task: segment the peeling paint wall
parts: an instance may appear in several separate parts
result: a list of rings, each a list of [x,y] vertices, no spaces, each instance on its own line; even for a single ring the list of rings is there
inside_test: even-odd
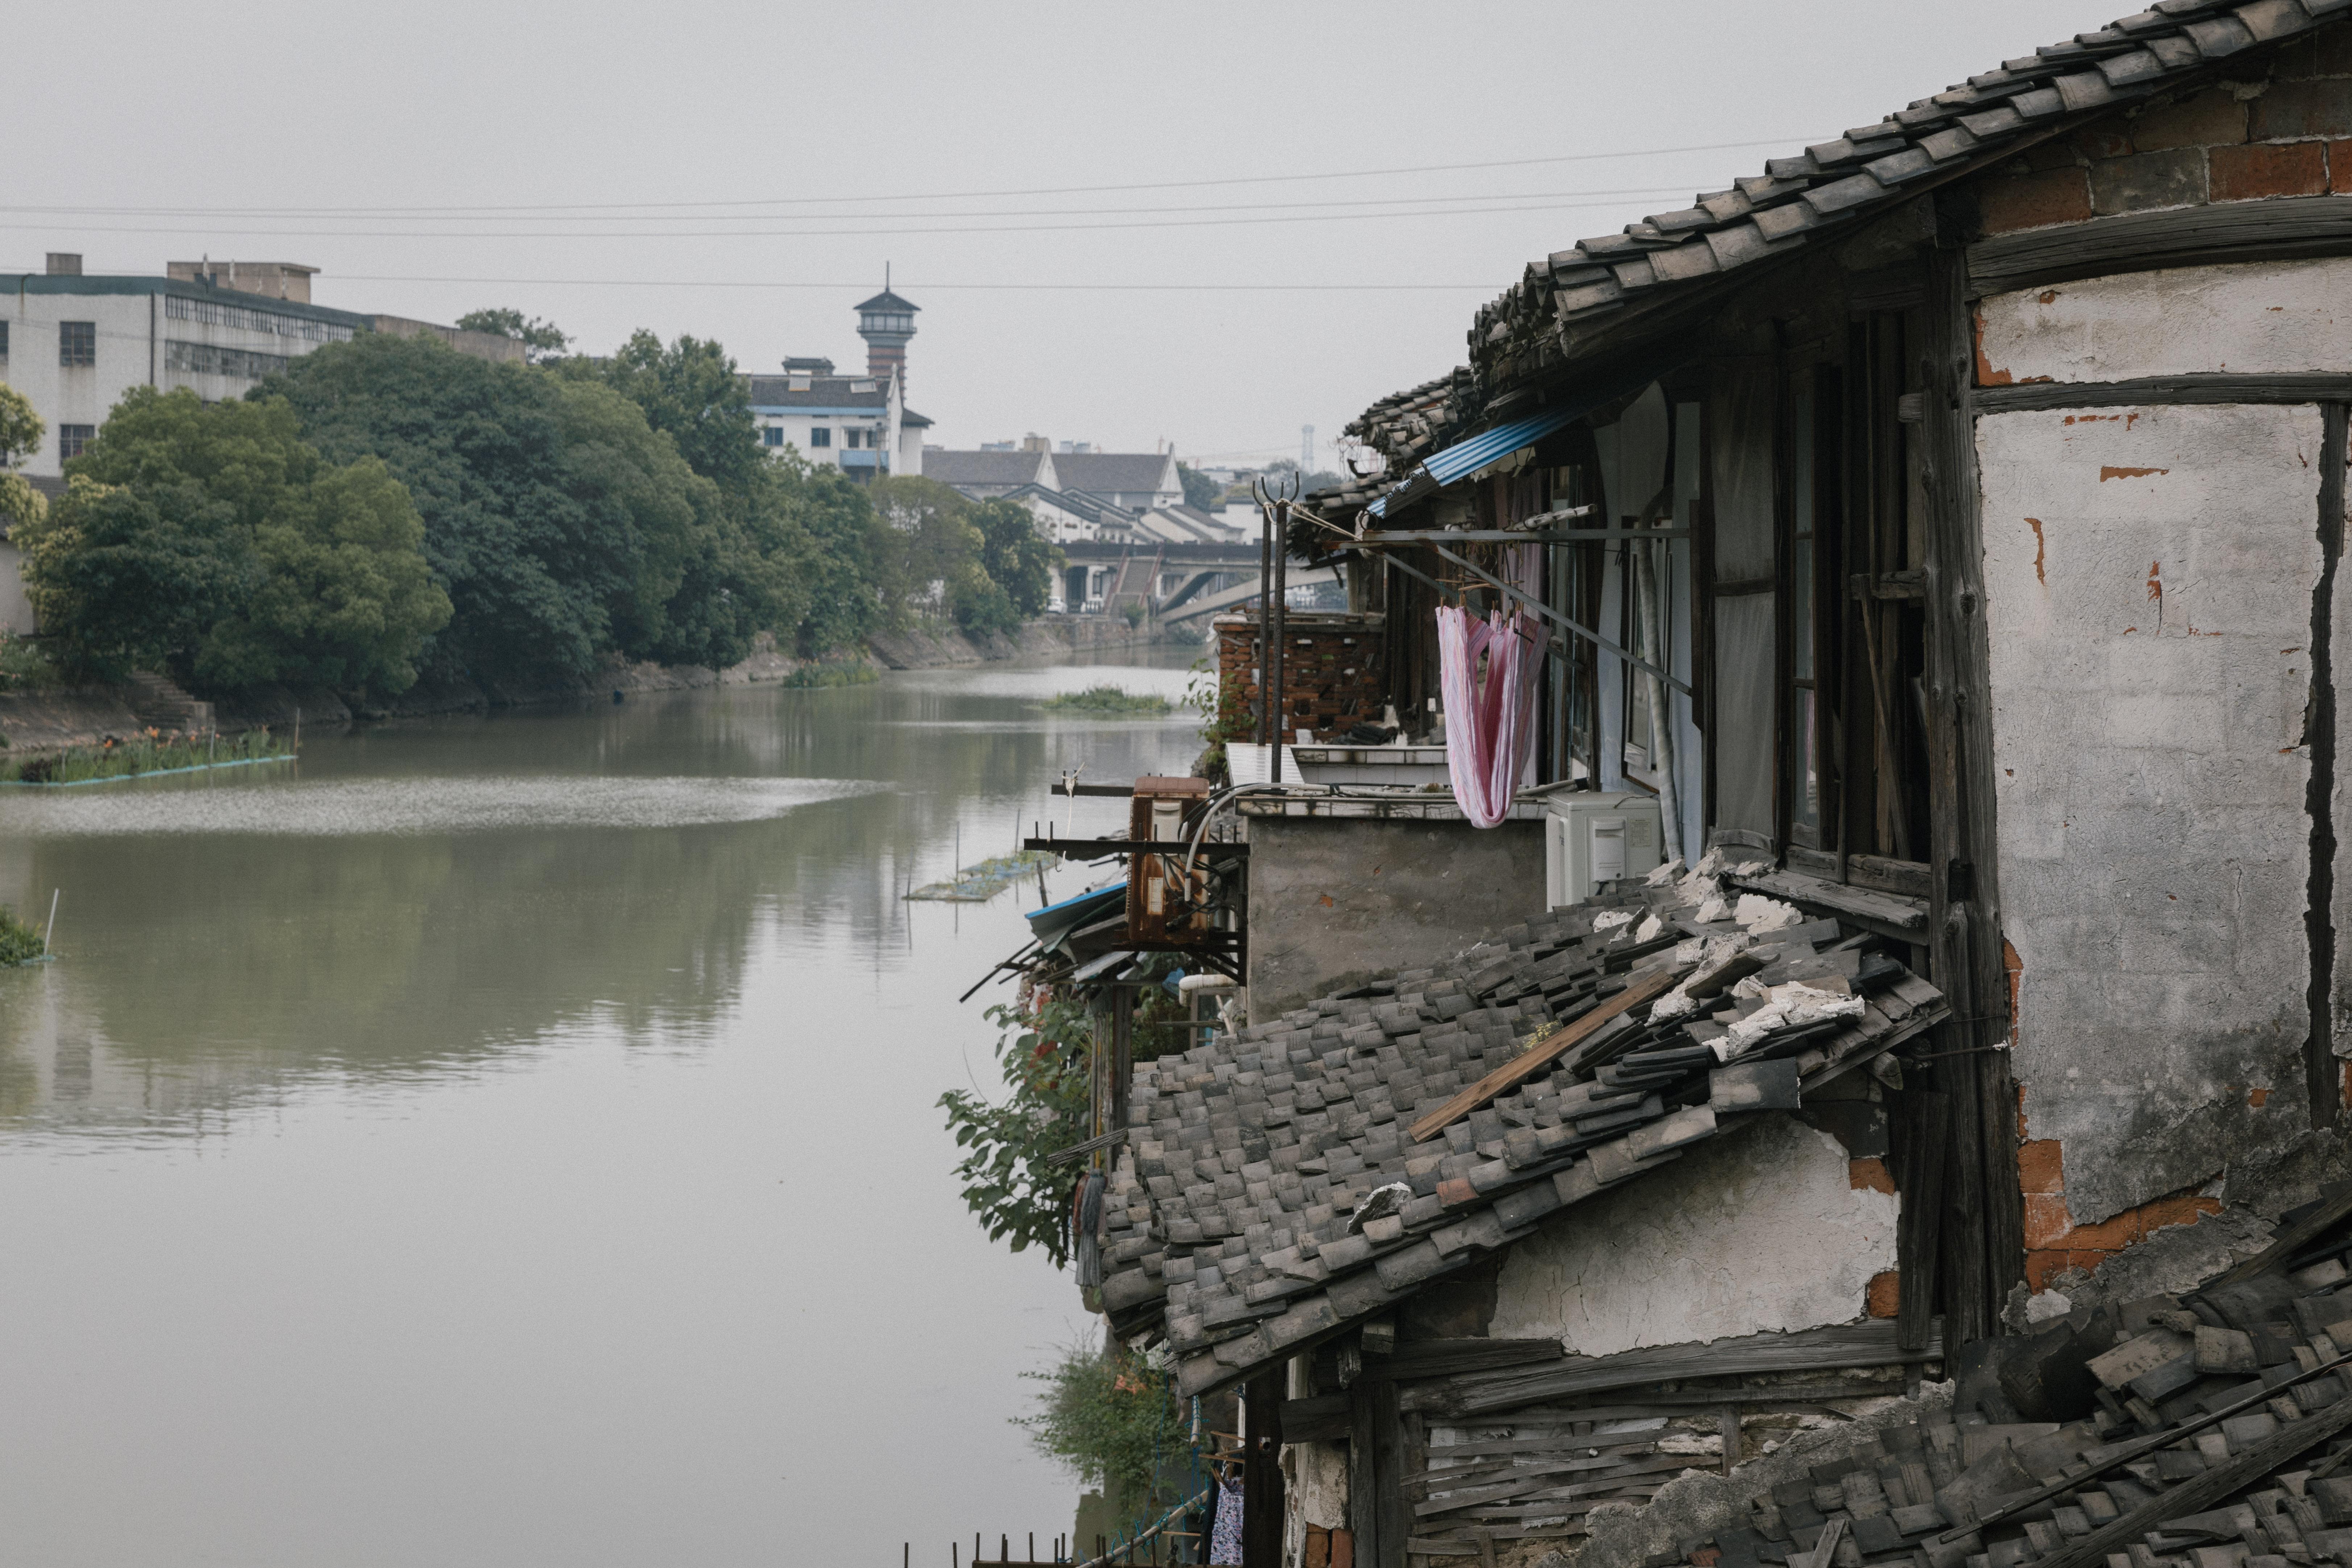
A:
[[[2205,1181],[2231,1162],[2275,1152],[2308,1128],[2299,1054],[2306,1026],[2307,752],[2303,747],[2312,591],[2322,563],[2316,531],[2322,426],[2316,408],[2232,405],[2122,408],[1990,415],[1979,421],[2003,931],[2021,959],[2017,1069],[2031,1138],[2061,1140],[2071,1220],[2086,1225]],[[2148,346],[2129,373],[2185,369],[2189,348]],[[2055,369],[2074,349],[2017,353],[2014,363]],[[2121,331],[2093,322],[2070,341],[2117,342]]]
[[[1489,1332],[1496,1338],[1559,1337],[1571,1354],[1604,1355],[1632,1349],[1850,1321],[1862,1316],[1870,1279],[1895,1266],[1897,1199],[1854,1183],[1846,1150],[1835,1138],[1777,1113],[1684,1156],[1675,1173],[1562,1212],[1510,1251],[1499,1278],[1497,1305]]]
[[[2352,257],[2306,260],[2219,265],[2109,276],[1989,297],[1979,308],[1979,381],[1984,384],[2099,382],[2180,374],[2272,374],[2337,372],[2352,364]]]

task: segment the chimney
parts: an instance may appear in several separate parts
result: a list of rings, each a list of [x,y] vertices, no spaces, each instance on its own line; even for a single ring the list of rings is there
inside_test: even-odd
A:
[[[81,276],[83,272],[82,257],[79,253],[47,253],[46,273],[49,276]]]
[[[916,331],[913,316],[920,308],[897,294],[888,287],[886,270],[886,287],[883,292],[856,306],[859,317],[858,333],[868,344],[868,375],[878,382],[897,375],[903,402],[907,384],[906,346]]]

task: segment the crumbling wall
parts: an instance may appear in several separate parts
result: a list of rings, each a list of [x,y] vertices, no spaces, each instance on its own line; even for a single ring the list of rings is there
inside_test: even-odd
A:
[[[1675,1174],[1564,1211],[1509,1252],[1501,1273],[1491,1334],[1497,1338],[1559,1337],[1571,1354],[1605,1355],[1626,1350],[1844,1322],[1862,1316],[1872,1279],[1895,1267],[1897,1199],[1864,1183],[1838,1139],[1777,1113],[1686,1152]]]
[[[2322,429],[2316,408],[2221,405],[2005,413],[1979,420],[2003,931],[2018,956],[2018,1074],[2028,1137],[2061,1145],[2063,1202],[2029,1214],[2029,1251],[2062,1248],[2072,1230],[2196,1188],[2233,1162],[2273,1158],[2309,1127],[2300,1053],[2307,1025],[2308,752],[2305,743]],[[2000,365],[2019,381],[2075,377],[2095,362],[2103,374],[2216,371],[2214,342],[2142,313],[2143,286],[2100,281],[2042,301],[1989,300],[1986,320],[2008,322]],[[2241,280],[2260,307],[2305,298],[2311,279],[2299,271],[2272,290]],[[2046,338],[2016,323],[2048,322]]]
[[[2343,307],[2352,285],[2352,258],[2336,258],[2182,268],[2104,277],[1992,296],[1980,306],[1979,381],[1990,385],[2034,381],[2106,382],[2191,372],[2243,374],[2339,372],[2352,364],[2352,312]]]

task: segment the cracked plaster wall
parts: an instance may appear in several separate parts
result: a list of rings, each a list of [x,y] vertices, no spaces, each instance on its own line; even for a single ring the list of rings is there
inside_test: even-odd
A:
[[[2307,1026],[2308,752],[2301,742],[2310,681],[2311,595],[2322,563],[2316,534],[2322,418],[2313,407],[2222,405],[2087,409],[1988,415],[1978,421],[2003,932],[2021,958],[2015,1066],[2031,1137],[2062,1142],[2067,1208],[2080,1226],[2206,1181],[2235,1160],[2273,1160],[2308,1129],[2300,1054]],[[2103,375],[2217,369],[2201,327],[2166,347],[2131,320],[2077,321],[2049,342],[2003,351],[2022,380],[2094,363]],[[2150,284],[2074,293],[2138,305]],[[1987,303],[1988,321],[2018,313],[2012,296]]]
[[[2352,366],[2352,257],[2164,269],[2098,278],[1990,297],[1980,307],[1980,378],[1991,385],[2039,381],[2098,382],[2179,374],[2328,373]]]
[[[1626,1350],[1847,1322],[1861,1316],[1870,1279],[1895,1266],[1896,1198],[1853,1184],[1848,1153],[1834,1137],[1774,1113],[1739,1132],[1696,1146],[1671,1172],[1560,1213],[1511,1249],[1501,1271],[1490,1334],[1498,1338],[1558,1337],[1571,1354],[1605,1355]]]

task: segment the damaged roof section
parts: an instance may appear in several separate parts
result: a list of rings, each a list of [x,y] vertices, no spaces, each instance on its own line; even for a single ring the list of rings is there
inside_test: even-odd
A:
[[[1682,1561],[1724,1568],[1834,1563],[1854,1568],[1900,1563],[1934,1568],[2275,1568],[2352,1559],[2352,1305],[2343,1285],[2352,1188],[2294,1214],[2268,1252],[2186,1293],[2077,1309],[2032,1336],[1981,1342],[1961,1354],[1954,1409],[1888,1427],[1848,1452],[1752,1497],[1743,1521],[1649,1558],[1649,1568]]]
[[[1180,1388],[1190,1395],[1244,1378],[1518,1240],[1553,1212],[1644,1175],[1755,1113],[1798,1108],[1804,1093],[1940,1022],[1949,1014],[1938,991],[1833,920],[1807,920],[1792,906],[1728,888],[1710,862],[1678,881],[1615,884],[1601,900],[1531,921],[1448,965],[1404,973],[1205,1047],[1138,1065],[1129,1097],[1133,1140],[1114,1166],[1101,1227],[1104,1304],[1121,1336],[1162,1332],[1180,1356]]]

